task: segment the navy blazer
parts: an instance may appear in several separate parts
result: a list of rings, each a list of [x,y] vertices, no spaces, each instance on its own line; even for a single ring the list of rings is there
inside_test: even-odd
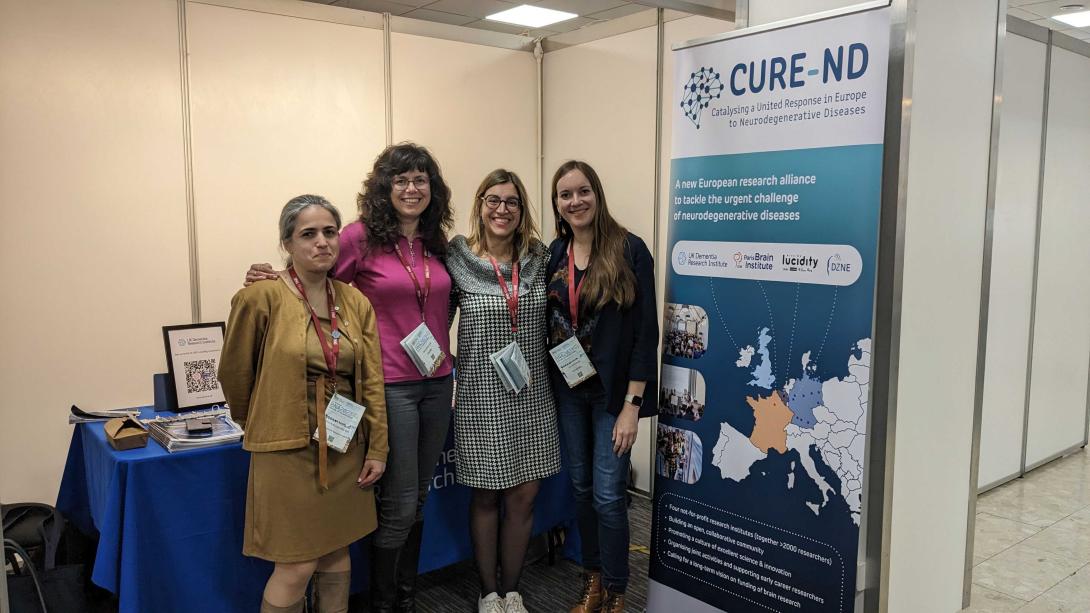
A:
[[[659,326],[655,295],[654,264],[653,257],[642,239],[631,233],[627,233],[624,254],[625,260],[634,273],[636,282],[635,300],[630,307],[621,309],[613,302],[602,309],[592,336],[591,360],[597,371],[606,394],[606,411],[617,416],[623,407],[629,381],[646,381],[639,417],[658,415],[658,388]],[[547,279],[551,279],[566,255],[569,239],[559,237],[550,244],[550,257],[547,270]],[[556,364],[550,359],[550,370],[554,385],[567,386]]]

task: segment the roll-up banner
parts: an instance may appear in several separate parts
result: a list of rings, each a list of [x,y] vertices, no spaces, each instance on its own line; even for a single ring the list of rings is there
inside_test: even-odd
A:
[[[890,10],[885,6],[687,46],[675,51],[668,268],[653,511],[649,611],[845,612],[854,610],[867,433],[872,332],[890,33]]]

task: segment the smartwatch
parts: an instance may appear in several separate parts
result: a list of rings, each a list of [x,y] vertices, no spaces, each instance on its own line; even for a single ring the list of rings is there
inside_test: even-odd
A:
[[[632,404],[638,408],[642,406],[643,401],[643,397],[641,396],[630,394],[625,395],[625,402]]]

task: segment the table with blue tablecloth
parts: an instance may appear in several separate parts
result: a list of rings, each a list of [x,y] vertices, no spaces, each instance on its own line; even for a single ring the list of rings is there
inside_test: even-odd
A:
[[[241,555],[249,455],[239,444],[169,453],[152,439],[146,448],[117,452],[106,441],[102,423],[86,423],[75,426],[57,504],[62,513],[82,531],[99,537],[91,581],[119,596],[120,612],[239,613],[258,611],[263,588],[273,564]],[[455,483],[452,442],[448,436],[447,448],[437,466],[426,508],[420,571],[425,572],[471,557],[472,549],[468,532],[469,489]],[[574,504],[567,475],[562,473],[544,481],[535,506],[535,534],[574,521]],[[366,586],[366,548],[358,543],[352,546],[354,593]],[[142,410],[143,418],[154,414],[150,407]],[[566,553],[575,545],[574,539],[566,545]]]

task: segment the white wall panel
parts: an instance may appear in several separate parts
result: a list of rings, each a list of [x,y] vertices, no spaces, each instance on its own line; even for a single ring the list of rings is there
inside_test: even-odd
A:
[[[1020,473],[1022,452],[1034,255],[1044,98],[1046,47],[1043,43],[1009,33],[1005,39],[1003,87],[993,230],[993,242],[987,346],[979,463],[978,486],[984,487]]]
[[[898,393],[895,427],[892,504],[889,517],[888,613],[949,612],[960,610],[963,595],[969,500],[976,493],[970,477],[981,278],[989,165],[997,4],[989,0],[967,0],[951,3],[939,0],[915,1],[915,48],[912,88],[901,314]]]
[[[1037,286],[1026,462],[1029,467],[1086,441],[1087,375],[1090,358],[1090,279],[1085,272],[1090,253],[1087,231],[1090,227],[1090,209],[1087,205],[1085,182],[1090,164],[1090,58],[1053,46],[1052,55]]]
[[[248,264],[263,261],[281,265],[277,236],[278,211],[292,197],[306,193],[322,194],[338,206],[346,223],[358,216],[354,198],[373,159],[385,145],[382,32],[369,28],[189,2],[188,11],[194,185],[200,261],[202,318],[208,322],[227,318],[230,297],[239,289]]]
[[[427,147],[438,160],[451,190],[455,217],[455,234],[466,234],[470,226],[470,209],[476,188],[487,173],[501,166],[517,173],[532,196],[538,193],[536,183],[536,64],[531,53],[393,32],[391,36],[393,142],[412,141]],[[533,202],[531,207],[539,224],[539,203]]]
[[[54,501],[72,431],[65,418],[71,402],[86,408],[124,407],[148,403],[152,396],[152,374],[166,368],[160,325],[190,322],[190,312],[177,13],[175,0],[113,0],[109,2],[6,0],[0,4],[0,198],[4,201],[0,238],[0,257],[5,263],[5,304],[0,325],[4,345],[0,370],[0,499]]]

